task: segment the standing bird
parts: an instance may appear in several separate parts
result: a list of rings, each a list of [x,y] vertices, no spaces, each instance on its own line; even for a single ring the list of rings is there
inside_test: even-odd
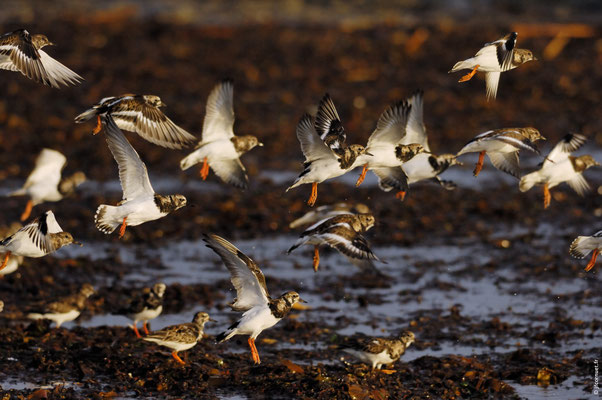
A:
[[[372,369],[381,369],[382,366],[396,362],[404,354],[406,350],[415,340],[414,332],[406,331],[401,333],[400,337],[396,339],[381,338],[379,337],[372,338],[363,336],[350,338],[348,342],[339,346],[343,351],[355,357],[361,361],[371,365]],[[383,370],[383,372],[391,373],[396,371],[388,370]]]
[[[235,118],[233,107],[233,85],[231,81],[224,81],[214,87],[207,100],[205,116],[203,126],[202,138],[193,152],[180,161],[181,170],[185,170],[198,163],[203,162],[200,174],[204,181],[208,177],[209,167],[225,182],[239,188],[246,188],[248,184],[248,179],[245,168],[240,161],[239,157],[257,146],[263,146],[256,137],[251,135],[241,136],[235,136],[233,129]]]
[[[474,171],[474,176],[477,177],[483,167],[484,157],[487,154],[493,165],[498,169],[518,178],[520,177],[520,170],[518,153],[520,149],[525,149],[540,154],[534,143],[539,140],[546,140],[537,129],[530,127],[524,128],[505,128],[487,131],[478,135],[464,146],[457,154],[457,156],[472,152],[479,152],[479,158]]]
[[[110,115],[104,115],[103,120],[106,126],[106,138],[108,146],[118,165],[120,182],[123,190],[123,200],[116,206],[112,206],[101,204],[98,208],[95,215],[95,226],[105,234],[111,234],[120,224],[119,238],[123,237],[127,225],[134,226],[161,218],[186,205],[186,198],[180,194],[163,196],[155,193],[151,185],[146,167],[135,150],[127,140]]]
[[[235,311],[243,312],[242,318],[233,324],[224,332],[218,335],[215,339],[220,343],[229,339],[236,335],[249,335],[248,343],[252,353],[253,360],[256,364],[260,364],[260,358],[255,345],[255,340],[262,331],[273,326],[289,313],[294,304],[301,302],[305,303],[297,292],[291,291],[285,293],[276,299],[272,299],[268,293],[264,275],[257,264],[228,241],[214,234],[203,236],[206,245],[218,254],[230,272],[231,281],[237,292],[237,297],[229,306]]]
[[[62,298],[56,301],[32,308],[31,312],[27,316],[27,318],[36,320],[41,319],[45,319],[54,321],[58,329],[63,323],[75,320],[81,313],[85,306],[86,299],[95,293],[94,288],[89,284],[87,283],[83,285],[78,293]]]
[[[96,104],[75,118],[75,123],[82,123],[94,117],[97,117],[97,124],[93,132],[94,136],[102,130],[101,116],[110,115],[120,129],[136,133],[147,141],[165,148],[174,149],[181,149],[187,147],[196,141],[195,137],[171,121],[159,108],[166,106],[158,96],[152,95],[144,95],[127,94],[116,97],[107,97],[102,99]]]
[[[519,184],[519,188],[521,192],[526,192],[535,185],[543,185],[544,197],[544,209],[550,205],[551,199],[550,189],[558,185],[563,182],[567,182],[581,197],[590,189],[589,185],[583,176],[583,172],[587,169],[594,166],[601,166],[589,155],[583,155],[578,157],[574,157],[569,154],[577,150],[584,144],[587,139],[585,136],[578,134],[567,134],[552,150],[545,159],[540,169],[522,177]]]
[[[174,359],[180,364],[185,365],[186,363],[176,354],[180,351],[187,350],[195,346],[203,337],[205,323],[209,321],[215,322],[206,312],[197,312],[194,317],[191,323],[179,324],[166,327],[158,331],[153,332],[147,336],[143,338],[143,340],[156,343],[161,346],[167,347],[173,350],[171,354]]]
[[[359,266],[375,268],[369,260],[375,260],[380,261],[378,257],[372,252],[367,241],[363,235],[367,231],[374,226],[375,220],[373,214],[342,214],[318,222],[305,230],[297,241],[287,252],[289,254],[294,250],[300,246],[306,244],[314,246],[313,269],[317,272],[319,265],[319,246],[325,244],[335,249]],[[367,264],[363,261],[368,260]]]
[[[401,141],[406,135],[406,127],[411,107],[406,101],[398,101],[388,107],[381,115],[378,121],[377,126],[369,138],[367,143],[366,152],[372,155],[372,157],[360,156],[359,164],[363,164],[363,169],[356,183],[358,187],[364,180],[366,173],[370,168],[379,178],[379,180],[387,180],[394,183],[400,182],[398,186],[399,190],[407,190],[407,177],[403,171],[399,168],[403,163],[408,161],[418,154],[425,150],[421,144],[415,143],[409,144],[409,146],[401,145]]]
[[[6,267],[9,259],[12,255],[36,258],[42,257],[59,249],[64,246],[71,244],[77,244],[81,246],[82,244],[74,240],[72,235],[68,232],[64,232],[58,224],[52,211],[47,211],[44,215],[27,224],[12,235],[0,241],[0,252],[5,254],[0,270]]]
[[[286,189],[287,192],[296,187],[303,184],[312,184],[312,192],[307,204],[313,206],[317,199],[317,185],[322,182],[329,179],[340,176],[353,169],[356,160],[359,155],[367,153],[365,149],[362,145],[352,145],[347,148],[346,155],[342,157],[337,156],[325,143],[318,135],[315,129],[312,116],[306,114],[301,119],[296,130],[297,137],[300,143],[302,151],[305,157],[304,167],[303,171],[291,186]]]
[[[85,182],[87,176],[82,172],[77,172],[66,178],[61,179],[61,172],[67,162],[66,157],[56,150],[46,148],[41,151],[36,160],[35,167],[28,177],[22,188],[9,194],[9,196],[22,196],[26,195],[30,197],[28,201],[25,209],[21,216],[21,221],[28,219],[34,206],[46,202],[55,202],[60,200],[74,192],[76,187]]]
[[[150,290],[148,288],[132,297],[127,307],[119,311],[119,314],[125,315],[129,318],[133,320],[133,328],[134,332],[138,338],[142,337],[137,328],[137,324],[139,321],[143,321],[143,329],[146,335],[148,335],[147,322],[159,316],[163,309],[163,297],[167,286],[163,283],[156,283]]]
[[[295,220],[289,224],[289,228],[294,229],[301,226],[308,226],[320,221],[342,214],[363,213],[363,214],[370,213],[370,208],[366,205],[361,203],[353,204],[342,202],[331,205],[326,205],[320,206],[315,209],[308,212],[301,217]]]
[[[517,32],[513,32],[500,39],[490,43],[486,43],[477,53],[474,57],[456,63],[449,73],[464,69],[470,69],[473,70],[458,81],[463,82],[470,80],[475,75],[476,71],[480,71],[485,72],[487,99],[495,98],[501,73],[515,68],[529,61],[537,60],[530,50],[515,48],[517,36]]]
[[[594,266],[596,262],[597,257],[602,250],[602,229],[591,236],[578,236],[571,244],[570,249],[570,253],[573,257],[581,259],[587,256],[590,252],[594,251],[591,258],[584,271],[590,271]]]
[[[18,71],[29,78],[40,83],[60,89],[60,84],[67,86],[79,84],[83,79],[82,77],[51,57],[41,49],[48,45],[53,45],[44,34],[37,34],[31,35],[26,29],[20,29],[0,36],[0,69],[4,69],[14,71]]]

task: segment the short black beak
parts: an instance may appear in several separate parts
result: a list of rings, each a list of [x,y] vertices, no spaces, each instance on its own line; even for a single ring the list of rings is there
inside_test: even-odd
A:
[[[298,302],[302,303],[306,303],[308,302],[304,300],[300,298],[299,297]]]

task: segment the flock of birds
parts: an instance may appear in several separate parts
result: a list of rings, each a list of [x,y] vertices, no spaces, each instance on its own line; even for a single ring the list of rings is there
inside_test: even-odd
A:
[[[378,178],[380,188],[385,191],[396,190],[396,197],[403,200],[411,183],[431,179],[450,191],[455,183],[440,179],[439,175],[451,166],[461,164],[456,157],[468,153],[480,153],[473,175],[481,171],[486,153],[495,167],[519,179],[519,190],[526,191],[536,185],[543,186],[545,208],[550,204],[550,189],[565,181],[581,196],[590,188],[582,173],[588,168],[601,165],[588,155],[572,156],[587,140],[580,134],[567,134],[545,158],[540,169],[521,177],[518,154],[521,149],[540,154],[535,142],[545,139],[536,128],[528,127],[495,129],[479,134],[457,153],[437,155],[431,152],[423,120],[423,97],[419,91],[407,99],[396,102],[385,109],[366,145],[346,145],[346,134],[332,98],[327,94],[320,101],[316,116],[304,115],[297,125],[296,133],[305,157],[304,169],[287,191],[303,184],[313,185],[308,205],[313,206],[317,199],[317,185],[359,167],[363,169],[355,185],[360,185],[370,169]],[[159,108],[166,106],[157,95],[126,95],[105,98],[75,118],[78,124],[95,118],[94,135],[104,131],[108,147],[118,166],[123,198],[117,205],[100,204],[95,215],[95,226],[108,235],[119,229],[120,239],[128,227],[159,219],[187,204],[182,194],[164,195],[154,193],[145,164],[121,131],[135,132],[147,141],[166,148],[182,150],[198,140],[169,119]],[[249,336],[248,342],[254,363],[261,363],[254,339],[263,331],[275,325],[303,300],[297,292],[289,291],[274,299],[268,292],[264,275],[256,263],[223,237],[205,233],[203,240],[221,259],[229,271],[237,297],[230,305],[233,310],[242,313],[242,317],[216,338],[220,343],[237,335]],[[248,177],[239,156],[262,144],[253,136],[234,135],[233,84],[224,80],[214,88],[208,97],[201,139],[193,152],[180,161],[182,171],[201,163],[200,175],[204,181],[211,170],[223,181],[239,188],[247,187]],[[288,253],[303,245],[314,246],[313,268],[319,270],[319,246],[326,245],[337,250],[363,269],[378,272],[371,262],[380,260],[372,251],[364,235],[376,222],[365,205],[336,204],[318,207],[292,223],[290,227],[308,226]],[[52,44],[43,34],[31,35],[23,29],[0,36],[0,68],[19,72],[38,82],[55,87],[81,82],[83,78],[48,55],[42,48]],[[147,322],[161,315],[166,285],[159,283],[135,295],[121,312],[131,318],[136,336],[172,349],[173,358],[184,365],[177,353],[192,347],[202,338],[205,323],[212,320],[207,313],[197,312],[190,323],[171,326],[155,332],[148,332]],[[14,226],[0,234],[1,275],[15,271],[23,257],[42,257],[70,244],[79,244],[71,234],[62,230],[51,210],[22,227]],[[33,207],[44,202],[58,201],[73,192],[86,178],[81,172],[62,179],[61,174],[67,158],[55,150],[44,149],[38,157],[35,167],[22,188],[11,194],[30,197],[20,220],[27,221]],[[466,69],[472,70],[459,81],[468,81],[478,70],[486,73],[487,98],[495,98],[501,73],[536,59],[529,50],[515,48],[517,32],[483,46],[474,57],[458,62],[450,72]],[[376,368],[395,362],[414,340],[413,332],[403,332],[396,338],[352,338],[343,346],[344,350]],[[33,309],[28,318],[53,320],[57,326],[77,318],[94,289],[86,283],[78,293]],[[594,252],[585,270],[592,269],[602,248],[602,230],[591,236],[580,236],[571,243],[570,253],[580,259]],[[136,326],[141,320],[146,337],[141,335]]]

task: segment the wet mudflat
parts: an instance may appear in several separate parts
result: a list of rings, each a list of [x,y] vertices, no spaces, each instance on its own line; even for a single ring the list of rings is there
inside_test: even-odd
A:
[[[445,24],[432,20],[425,24],[365,26],[242,25],[211,27],[138,17],[125,9],[37,20],[32,30],[46,33],[58,45],[52,53],[87,79],[82,86],[58,91],[40,87],[22,77],[11,77],[0,101],[3,152],[1,194],[21,184],[41,147],[55,148],[68,156],[67,173],[81,168],[91,178],[72,199],[34,208],[34,217],[51,208],[63,227],[86,245],[62,249],[52,257],[26,261],[18,271],[0,280],[0,297],[6,304],[0,316],[0,387],[9,398],[110,398],[373,398],[588,398],[593,391],[594,362],[602,353],[602,329],[599,310],[602,303],[598,267],[583,273],[584,263],[568,256],[568,245],[575,236],[594,232],[602,214],[600,170],[586,173],[594,190],[584,199],[564,187],[555,190],[551,207],[543,211],[541,192],[519,193],[516,181],[487,165],[477,180],[469,172],[476,157],[464,156],[465,166],[448,172],[459,188],[450,192],[430,183],[413,187],[404,203],[379,190],[370,178],[357,190],[352,184],[356,175],[319,185],[317,206],[344,200],[369,204],[378,222],[368,235],[376,254],[388,262],[377,265],[386,277],[366,276],[334,252],[324,251],[319,272],[312,272],[310,249],[284,254],[300,232],[288,229],[288,223],[307,211],[308,186],[283,194],[301,168],[302,157],[293,131],[297,121],[328,90],[336,101],[351,142],[364,142],[385,105],[420,88],[425,89],[425,120],[434,151],[454,152],[477,133],[494,127],[534,125],[553,143],[571,129],[590,136],[590,144],[582,152],[600,155],[600,119],[594,117],[600,100],[600,48],[595,39],[573,39],[558,56],[503,75],[497,102],[486,104],[482,79],[461,85],[446,72],[459,57],[450,47],[471,56],[476,45],[509,30],[512,24]],[[167,115],[198,136],[206,96],[215,82],[226,76],[235,78],[236,132],[256,134],[267,145],[244,156],[252,184],[245,193],[222,186],[212,175],[208,182],[200,182],[197,171],[179,172],[178,163],[184,152],[167,151],[127,135],[148,167],[155,188],[161,193],[182,192],[193,205],[158,221],[129,229],[122,240],[98,232],[91,223],[98,203],[120,201],[117,170],[101,136],[91,137],[92,126],[73,125],[71,118],[101,97],[128,92],[156,93],[168,104]],[[225,268],[200,239],[206,231],[226,237],[262,266],[272,295],[297,289],[311,308],[295,312],[257,339],[262,365],[254,366],[244,336],[219,345],[212,340],[238,316],[225,305],[235,297]],[[207,311],[218,322],[206,325],[206,336],[194,349],[181,353],[188,365],[177,365],[166,350],[136,339],[124,317],[113,315],[132,289],[161,281],[167,284],[164,313],[151,323],[153,329],[189,321],[196,311]],[[375,372],[345,356],[336,348],[344,336],[356,333],[390,336],[411,329],[417,338],[390,374]],[[57,329],[24,319],[25,310],[33,302],[72,292],[86,281],[98,289],[78,321]],[[0,224],[17,220],[26,201],[20,198],[4,198]],[[520,45],[542,52],[551,36],[522,37]],[[541,158],[525,157],[522,164],[534,167]]]

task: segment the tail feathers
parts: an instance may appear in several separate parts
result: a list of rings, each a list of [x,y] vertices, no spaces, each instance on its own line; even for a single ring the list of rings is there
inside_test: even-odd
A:
[[[236,335],[236,328],[238,325],[240,321],[237,321],[234,323],[225,331],[216,336],[216,341],[219,343],[223,342],[227,340],[228,340],[235,335]]]
[[[112,233],[119,225],[119,223],[115,223],[111,221],[108,215],[112,209],[116,209],[117,207],[105,205],[100,205],[97,210],[95,216],[95,226],[102,232],[106,234]]]
[[[293,184],[289,187],[286,189],[286,193],[287,192],[292,189],[300,185],[301,185],[300,180],[300,178],[297,178]]]
[[[287,254],[289,254],[301,245],[299,243],[295,243],[292,247],[287,250]]]
[[[16,196],[23,196],[27,194],[25,188],[22,188],[15,191],[9,193],[8,195],[9,197]]]
[[[521,192],[525,192],[529,190],[540,181],[540,178],[538,173],[534,172],[526,175],[522,177],[519,184],[519,188]]]
[[[463,69],[471,69],[475,66],[470,62],[470,59],[466,60],[465,60],[457,62],[448,73],[452,73]]]
[[[77,123],[81,123],[86,121],[92,118],[97,115],[97,109],[95,108],[91,108],[80,114],[76,117],[75,118],[75,122]]]

